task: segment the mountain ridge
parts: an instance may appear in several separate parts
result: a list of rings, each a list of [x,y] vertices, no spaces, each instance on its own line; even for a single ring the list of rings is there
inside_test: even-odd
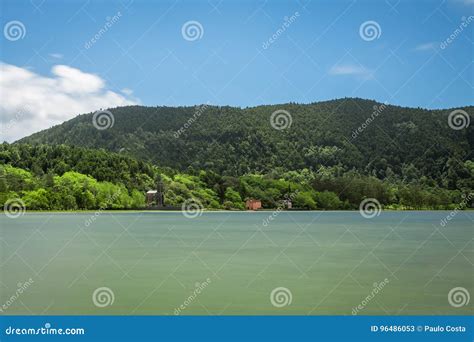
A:
[[[125,153],[142,160],[179,170],[196,169],[210,170],[225,175],[238,175],[254,172],[267,173],[276,170],[298,170],[306,168],[316,171],[322,167],[339,168],[344,172],[354,169],[362,173],[373,175],[381,179],[394,175],[406,179],[408,173],[415,173],[408,177],[414,178],[425,176],[441,184],[444,175],[450,167],[447,163],[463,164],[473,159],[474,135],[472,125],[460,130],[453,130],[448,124],[450,109],[430,109],[402,107],[359,98],[345,98],[307,104],[288,103],[279,105],[263,105],[245,108],[209,105],[170,107],[165,106],[149,107],[137,105],[107,109],[113,116],[113,126],[103,130],[96,129],[92,121],[94,113],[81,114],[68,121],[19,140],[18,143],[41,144],[63,144],[91,148],[103,148],[110,151]],[[289,113],[290,127],[280,130],[272,127],[270,120],[273,113],[278,110]],[[472,105],[460,108],[467,113],[474,112]],[[461,167],[460,173],[468,172],[465,167]],[[354,131],[360,128],[360,132],[354,138]],[[459,188],[455,183],[448,187]],[[203,110],[196,116],[197,109]]]

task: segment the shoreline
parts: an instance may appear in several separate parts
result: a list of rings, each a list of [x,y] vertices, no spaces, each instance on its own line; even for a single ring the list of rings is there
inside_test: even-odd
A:
[[[24,212],[25,214],[32,213],[36,214],[61,213],[67,214],[90,213],[157,213],[181,213],[183,210],[154,210],[132,209],[119,209],[115,210],[111,209],[99,209],[95,210],[68,210],[70,211],[62,210],[28,210]],[[207,210],[203,209],[201,213],[273,213],[279,209],[265,209],[253,211],[251,210]],[[456,209],[384,209],[380,211],[383,212],[451,212]],[[308,212],[321,213],[327,212],[328,213],[359,212],[359,209],[349,210],[319,210],[281,210],[278,212],[304,213]],[[457,211],[465,212],[474,212],[474,208],[468,208]],[[7,216],[4,212],[0,212],[1,215]]]

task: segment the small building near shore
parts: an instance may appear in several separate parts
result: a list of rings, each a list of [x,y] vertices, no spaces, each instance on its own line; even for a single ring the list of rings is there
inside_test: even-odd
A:
[[[292,209],[292,201],[290,199],[286,199],[282,201],[282,207],[286,209]]]
[[[252,199],[248,199],[245,205],[247,210],[257,210],[262,208],[262,205],[260,200]]]
[[[151,204],[155,201],[156,193],[157,195],[157,190],[148,190],[146,193],[146,202],[147,206],[153,205]]]
[[[157,188],[155,189],[151,189],[146,192],[146,203],[147,207],[150,207],[155,206],[159,208],[163,208],[165,205],[164,192],[164,188],[163,181],[162,183],[161,181],[157,183]]]

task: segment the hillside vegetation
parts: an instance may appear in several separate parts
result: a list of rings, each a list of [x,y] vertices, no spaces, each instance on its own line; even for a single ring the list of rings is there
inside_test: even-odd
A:
[[[449,110],[431,110],[397,107],[359,99],[343,99],[305,105],[293,104],[247,108],[219,107],[206,105],[193,107],[149,107],[135,106],[110,109],[114,120],[113,126],[99,131],[93,124],[93,113],[80,115],[62,124],[25,138],[14,144],[2,144],[0,150],[1,171],[6,177],[29,178],[28,182],[12,183],[8,181],[0,191],[4,199],[14,195],[21,197],[40,189],[58,196],[57,186],[65,186],[72,195],[74,187],[86,189],[92,184],[111,184],[123,187],[121,193],[131,197],[114,207],[143,207],[144,193],[160,179],[166,184],[166,198],[169,205],[179,205],[189,198],[196,198],[209,208],[242,209],[245,198],[260,198],[266,208],[275,208],[291,192],[296,191],[293,200],[296,207],[310,209],[355,209],[364,198],[376,198],[387,208],[447,208],[459,206],[474,188],[474,168],[473,155],[474,133],[472,126],[455,131],[448,124]],[[271,127],[271,114],[278,110],[286,110],[291,116],[291,125],[282,131]],[[88,189],[96,200],[84,201],[78,193],[75,203],[61,208],[96,208],[101,206],[99,189]],[[57,208],[59,201],[48,200],[48,204],[36,207]],[[472,113],[474,107],[465,107],[465,112]],[[140,202],[138,193],[143,195]]]

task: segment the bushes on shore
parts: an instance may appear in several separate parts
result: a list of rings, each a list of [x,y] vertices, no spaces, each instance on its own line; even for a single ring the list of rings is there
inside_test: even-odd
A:
[[[162,168],[115,153],[67,146],[38,146],[1,144],[0,149],[0,205],[4,205],[8,199],[20,198],[29,209],[40,210],[121,209],[137,209],[145,207],[145,194],[148,189],[155,189],[158,180],[164,184],[166,205],[177,207],[189,199],[197,199],[205,208],[214,209],[243,210],[245,206],[245,200],[250,198],[262,200],[263,208],[271,209],[285,206],[285,201],[291,200],[293,208],[312,210],[316,209],[327,210],[356,209],[365,198],[376,198],[385,208],[398,209],[451,209],[459,207],[467,208],[472,207],[472,187],[468,181],[462,188],[449,188],[449,181],[444,188],[428,177],[402,179],[388,172],[386,179],[382,180],[372,175],[364,175],[354,170],[344,171],[340,166],[320,167],[317,172],[307,169],[287,171],[276,169],[267,174],[249,173],[238,177],[221,175],[209,170],[195,170],[191,168],[185,173],[167,168]],[[474,180],[474,162],[465,163]]]

